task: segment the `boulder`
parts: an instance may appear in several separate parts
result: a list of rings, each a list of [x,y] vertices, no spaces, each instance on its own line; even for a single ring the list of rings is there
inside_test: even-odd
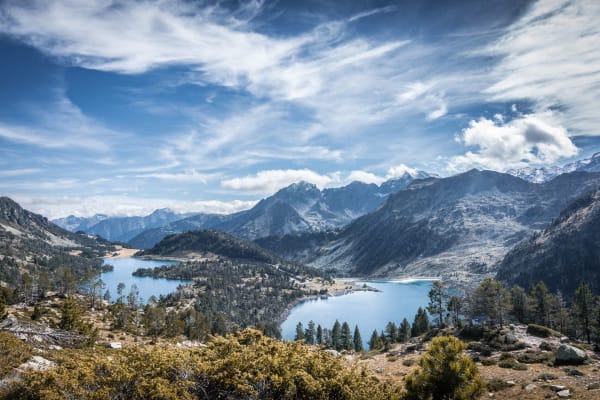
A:
[[[512,333],[507,333],[505,337],[505,343],[508,344],[513,344],[517,342],[518,340],[516,336]]]
[[[567,389],[557,392],[557,396],[560,398],[568,398],[570,397],[570,393],[569,389]]]
[[[569,345],[563,344],[556,350],[555,356],[556,364],[567,365],[576,365],[581,364],[587,359],[587,355],[585,351]]]
[[[122,349],[122,345],[121,342],[111,342],[107,344],[107,347],[113,349]]]

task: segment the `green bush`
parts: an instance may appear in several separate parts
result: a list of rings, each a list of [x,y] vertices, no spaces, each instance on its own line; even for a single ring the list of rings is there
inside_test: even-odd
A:
[[[8,332],[0,332],[0,379],[4,377],[12,371],[12,370],[28,360],[32,355],[30,346],[21,340],[17,339],[14,335]]]
[[[459,400],[477,398],[483,394],[485,386],[479,375],[477,368],[471,359],[463,354],[466,344],[451,336],[442,336],[433,339],[426,353],[419,361],[419,368],[406,377],[406,400],[449,399]]]
[[[283,343],[269,338],[254,330],[246,330],[235,335],[214,338],[206,348],[184,349],[160,346],[135,347],[109,353],[105,350],[66,350],[58,353],[57,368],[27,375],[4,395],[6,399],[57,399],[64,398],[89,399],[195,399],[199,398],[224,399],[366,399],[379,400],[400,398],[400,388],[386,382],[375,382],[365,370],[350,366],[341,359],[299,343]]]
[[[560,337],[560,333],[557,332],[551,329],[544,326],[533,324],[529,324],[527,328],[527,333],[533,336],[539,337],[542,338],[547,338],[553,336]]]

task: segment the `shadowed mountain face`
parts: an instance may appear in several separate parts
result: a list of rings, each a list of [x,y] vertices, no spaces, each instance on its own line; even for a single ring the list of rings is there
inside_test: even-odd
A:
[[[43,273],[51,280],[56,279],[61,268],[67,267],[75,274],[76,278],[82,278],[91,271],[98,271],[101,261],[96,258],[103,255],[112,249],[109,243],[100,239],[84,234],[76,234],[63,229],[47,220],[46,218],[23,209],[20,205],[7,197],[0,197],[0,280],[12,286],[16,285],[22,273],[27,271],[33,276]]]
[[[221,231],[207,230],[197,230],[193,231],[180,233],[167,236],[151,249],[142,252],[141,255],[149,256],[148,255],[180,257],[194,255],[214,255],[240,261],[274,264],[283,260],[279,257],[274,255],[263,249],[254,243],[237,238]]]
[[[341,230],[325,234],[305,235],[297,237],[267,238],[257,241],[263,246],[291,259],[309,263],[313,266],[351,273],[388,276],[442,276],[457,281],[471,279],[470,275],[483,276],[493,273],[494,265],[517,243],[548,224],[575,197],[600,185],[600,174],[580,172],[562,175],[544,184],[534,184],[507,174],[473,170],[450,178],[419,181],[392,195],[381,208],[356,220]]]
[[[536,234],[530,239],[518,245],[507,254],[499,265],[498,270],[498,278],[511,284],[518,284],[524,287],[529,287],[540,281],[544,281],[551,291],[561,290],[565,295],[571,295],[584,279],[595,293],[600,293],[600,190],[596,190],[577,199],[562,211],[558,218],[544,230]]]
[[[196,216],[171,223],[159,228],[146,230],[129,241],[130,245],[137,248],[150,248],[168,234],[194,229],[218,229],[244,239],[255,239],[268,236],[279,236],[304,232],[314,232],[342,227],[357,218],[380,207],[389,195],[405,187],[416,178],[406,174],[399,178],[385,182],[380,186],[358,182],[354,182],[344,187],[319,190],[315,185],[303,182],[293,184],[262,200],[249,210],[226,216]],[[415,176],[426,178],[428,174],[421,172]]]

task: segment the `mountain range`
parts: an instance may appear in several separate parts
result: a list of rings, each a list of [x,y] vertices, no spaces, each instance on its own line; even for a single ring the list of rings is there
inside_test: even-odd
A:
[[[81,231],[91,234],[100,236],[107,240],[115,242],[126,242],[138,234],[146,230],[166,225],[171,222],[185,218],[195,214],[191,213],[177,213],[167,208],[156,210],[150,214],[145,216],[117,217],[110,217],[100,214],[85,218],[71,216],[51,221],[63,228],[74,232]]]
[[[201,229],[218,229],[238,237],[251,240],[268,236],[279,236],[304,232],[314,232],[342,227],[353,220],[374,210],[383,204],[389,195],[402,189],[416,179],[424,179],[432,176],[422,171],[412,175],[406,173],[399,178],[387,181],[380,185],[355,182],[340,188],[330,188],[321,190],[312,184],[304,182],[295,183],[260,201],[251,209],[229,215],[212,215],[202,214],[174,222],[158,228],[147,230],[128,241],[132,247],[146,249],[151,247],[167,235],[188,230]]]
[[[600,186],[600,173],[575,172],[561,175],[550,182],[535,184],[510,175],[491,171],[472,170],[449,178],[415,181],[406,188],[390,196],[383,206],[373,212],[359,218],[340,230],[295,236],[269,237],[256,240],[258,244],[284,257],[319,268],[333,269],[341,273],[391,277],[440,276],[458,282],[465,282],[495,274],[494,267],[512,247],[538,230],[545,228],[575,198]]]
[[[562,174],[578,171],[591,172],[600,172],[600,152],[594,154],[592,157],[585,159],[569,163],[562,166],[553,166],[536,168],[534,167],[527,167],[519,169],[511,169],[507,171],[507,173],[521,178],[534,183],[541,183],[549,181]]]

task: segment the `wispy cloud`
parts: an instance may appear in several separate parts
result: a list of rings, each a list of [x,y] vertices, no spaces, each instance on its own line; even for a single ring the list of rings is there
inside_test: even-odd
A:
[[[387,6],[373,9],[363,12],[354,15],[354,16],[350,17],[348,21],[350,22],[354,22],[364,18],[383,13],[389,13],[398,10],[398,6],[389,5],[391,6]]]
[[[573,134],[600,135],[600,114],[598,110],[598,100],[600,96],[600,27],[600,2],[584,0],[552,0],[536,2],[525,16],[510,27],[500,39],[484,49],[483,54],[501,57],[500,61],[492,71],[493,84],[487,88],[486,93],[494,100],[511,100],[523,99],[533,101],[542,110],[551,107],[559,107],[564,110],[563,120]]]
[[[111,148],[110,142],[123,135],[105,127],[100,123],[85,115],[59,91],[53,102],[43,108],[33,105],[29,110],[31,120],[26,124],[0,122],[0,138],[13,142],[49,149],[83,149],[97,153],[108,152]]]

